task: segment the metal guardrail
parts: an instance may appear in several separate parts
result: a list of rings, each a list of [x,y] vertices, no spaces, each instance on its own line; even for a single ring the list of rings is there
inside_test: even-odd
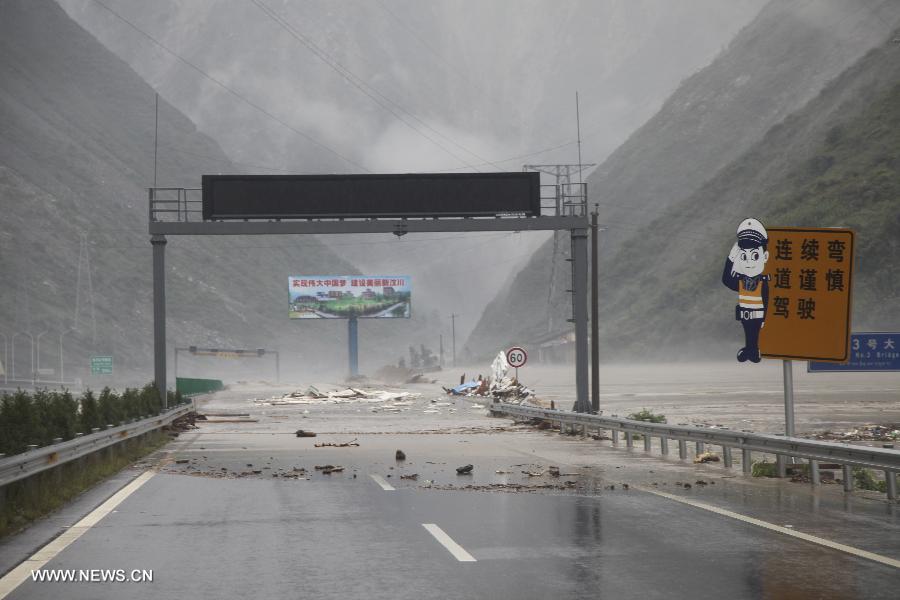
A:
[[[722,429],[652,423],[616,417],[610,417],[494,402],[490,407],[491,412],[526,418],[535,418],[560,423],[561,428],[568,426],[611,430],[613,443],[618,444],[618,432],[625,432],[627,447],[633,447],[633,434],[643,435],[645,450],[651,451],[653,437],[659,438],[661,454],[668,455],[668,440],[678,441],[680,458],[687,458],[687,442],[695,442],[697,455],[702,453],[705,445],[722,446],[724,467],[732,467],[731,449],[741,449],[743,471],[749,475],[751,468],[751,451],[776,455],[779,476],[785,476],[786,461],[791,458],[801,458],[809,460],[810,481],[814,484],[819,484],[819,462],[836,463],[842,465],[844,488],[847,492],[853,489],[852,467],[862,467],[885,471],[888,499],[897,500],[897,474],[900,470],[900,450],[860,446],[833,442]]]
[[[58,466],[100,450],[159,428],[194,410],[193,403],[189,403],[178,406],[156,416],[110,428],[105,430],[71,439],[60,443],[34,449],[12,456],[0,459],[0,487]]]

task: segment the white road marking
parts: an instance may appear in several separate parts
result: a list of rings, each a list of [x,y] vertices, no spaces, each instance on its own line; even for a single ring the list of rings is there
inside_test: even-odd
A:
[[[896,568],[900,568],[900,560],[890,558],[867,551],[794,530],[793,528],[777,525],[691,499],[678,496],[657,490],[640,487],[641,490],[685,504],[777,532],[866,559]]]
[[[31,577],[31,571],[40,569],[107,515],[151,478],[156,472],[149,470],[143,473],[121,489],[90,513],[8,573],[0,581],[0,600],[6,597],[20,585]]]
[[[476,562],[476,559],[457,543],[436,524],[423,524],[424,528],[460,562]]]
[[[385,481],[380,475],[372,474],[370,476],[383,490],[388,491],[395,491],[395,488]]]

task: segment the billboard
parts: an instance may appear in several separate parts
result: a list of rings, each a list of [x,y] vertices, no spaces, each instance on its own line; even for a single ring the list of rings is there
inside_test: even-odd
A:
[[[314,175],[202,175],[203,219],[208,220],[329,218],[451,217],[502,216],[510,214],[529,216],[540,216],[540,174],[536,172],[504,172],[498,173],[356,174]]]
[[[289,315],[290,319],[367,318],[409,318],[411,313],[411,276],[384,275],[380,276],[346,275],[302,275],[289,277]]]

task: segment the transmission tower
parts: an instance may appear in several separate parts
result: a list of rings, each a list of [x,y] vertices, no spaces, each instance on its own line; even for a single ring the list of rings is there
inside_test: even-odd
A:
[[[90,262],[89,247],[86,233],[80,233],[80,239],[77,272],[74,324],[73,329],[80,331],[80,324],[82,300],[82,284],[83,272],[86,281],[87,289],[87,302],[89,306],[90,321],[92,340],[92,348],[96,346],[96,341],[97,333],[94,300]]]
[[[580,188],[576,194],[572,194],[572,176],[577,176],[579,180],[579,188],[582,173],[585,169],[596,166],[596,162],[586,164],[549,164],[523,165],[523,171],[536,171],[550,175],[555,178],[557,201],[557,211],[561,212],[565,209],[560,198],[571,197],[581,195]],[[547,333],[551,333],[553,329],[553,315],[552,298],[555,288],[555,275],[560,231],[553,231],[553,250],[551,266],[550,284],[548,288],[547,304],[548,308],[547,319]]]

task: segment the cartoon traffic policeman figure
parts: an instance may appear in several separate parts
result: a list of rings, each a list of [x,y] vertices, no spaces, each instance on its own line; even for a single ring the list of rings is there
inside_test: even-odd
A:
[[[745,345],[737,352],[737,360],[741,362],[750,361],[758,364],[761,359],[759,344],[760,331],[764,325],[769,296],[768,280],[770,276],[762,274],[769,256],[767,249],[768,240],[767,233],[761,222],[751,217],[740,222],[737,232],[737,241],[732,248],[725,263],[722,279],[724,285],[738,293],[738,304],[736,308],[736,320],[740,321],[743,327],[745,336]]]

